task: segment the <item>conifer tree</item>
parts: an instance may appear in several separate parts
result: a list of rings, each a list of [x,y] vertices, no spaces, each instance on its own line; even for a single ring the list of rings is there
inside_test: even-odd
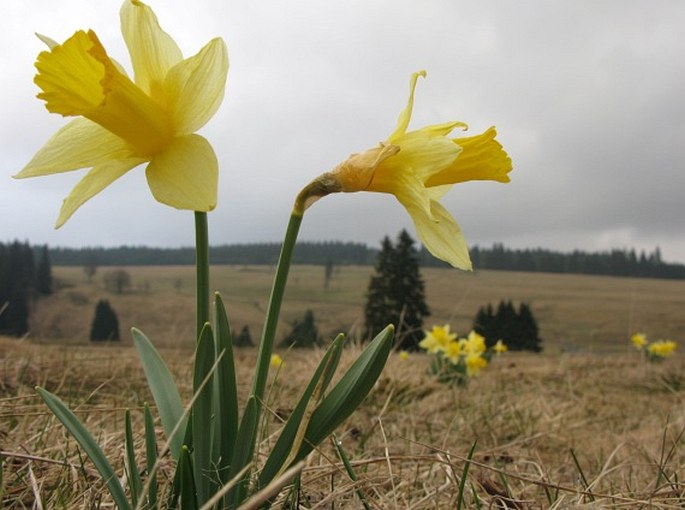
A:
[[[38,265],[36,269],[35,284],[37,292],[42,295],[48,295],[52,294],[52,288],[53,284],[50,260],[49,255],[48,247],[46,244],[42,250]]]
[[[233,342],[233,346],[238,347],[251,347],[254,345],[249,328],[246,324],[241,330],[239,334],[235,336]]]
[[[521,349],[536,352],[540,352],[542,349],[542,341],[539,336],[539,332],[537,322],[534,317],[530,308],[526,303],[521,303],[519,308],[518,319],[518,333],[521,339]]]
[[[416,350],[423,336],[423,319],[430,314],[425,298],[425,292],[423,280],[420,274],[418,252],[414,246],[414,241],[404,229],[399,235],[395,247],[388,237],[384,238],[376,263],[376,274],[371,277],[367,293],[367,302],[365,308],[365,338],[371,338],[389,324],[395,325],[400,344],[403,349]]]
[[[303,320],[295,320],[292,325],[292,331],[282,340],[281,345],[285,347],[306,348],[311,348],[321,344],[321,338],[316,327],[315,322],[314,315],[312,311],[308,309],[305,313]]]
[[[115,312],[107,300],[99,300],[96,306],[94,319],[91,326],[90,341],[117,341],[120,339],[119,334],[119,328],[118,319]]]

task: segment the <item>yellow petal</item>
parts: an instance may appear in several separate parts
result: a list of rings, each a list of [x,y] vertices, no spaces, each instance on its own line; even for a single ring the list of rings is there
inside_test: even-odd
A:
[[[202,48],[198,54],[183,61],[174,66],[169,72],[164,83],[165,93],[177,133],[182,134],[193,133],[203,126],[216,112],[223,99],[229,63],[227,50],[224,41],[220,38],[215,38]]]
[[[59,45],[56,41],[49,37],[38,33],[36,33],[36,36],[51,50],[55,47]]]
[[[422,182],[413,174],[405,168],[391,169],[393,171],[384,171],[388,169],[379,167],[371,183],[367,188],[368,191],[373,191],[393,194],[407,209],[420,209],[423,215],[430,218],[432,217],[431,206],[431,201]]]
[[[180,209],[199,211],[211,211],[216,205],[218,170],[218,163],[214,152],[208,141],[199,135],[193,134],[175,138],[165,150],[153,158],[146,170],[146,174],[149,186],[156,200],[167,205]]]
[[[452,184],[474,180],[493,180],[501,182],[510,182],[508,174],[512,169],[511,160],[499,142],[495,140],[496,129],[492,127],[482,134],[471,137],[457,138],[453,140],[455,144],[459,145],[463,150],[457,159],[447,168],[441,172],[430,177],[426,182],[426,186],[436,186],[446,184]]]
[[[430,215],[426,214],[425,209],[410,202],[403,202],[416,226],[417,234],[423,245],[437,258],[445,261],[457,268],[470,271],[472,267],[467,244],[459,226],[446,209],[440,203],[430,200]]]
[[[463,150],[448,138],[443,136],[431,138],[424,130],[410,132],[394,140],[400,147],[399,153],[382,164],[393,172],[400,172],[402,167],[414,173],[421,182],[425,182],[432,176],[443,172],[453,164]]]
[[[131,156],[131,151],[125,141],[96,124],[87,119],[77,118],[69,123],[52,136],[25,167],[14,177],[23,178],[52,174],[70,171],[81,168],[96,166],[115,159],[124,159]]]
[[[70,194],[64,201],[56,224],[56,228],[61,227],[81,205],[105,188],[128,171],[146,161],[140,158],[126,158],[128,159],[111,160],[94,167],[86,175],[73,189]]]
[[[150,7],[138,0],[125,0],[120,11],[122,33],[130,54],[134,73],[134,82],[152,97],[158,97],[167,73],[171,68],[183,59],[182,53],[175,41],[160,27],[156,16]]]
[[[394,139],[406,133],[411,117],[413,108],[415,87],[419,76],[426,78],[426,71],[424,70],[413,73],[410,82],[410,93],[407,105],[400,115],[398,119],[396,130],[392,133],[388,139],[389,142],[394,142]]]
[[[170,118],[158,103],[154,101],[125,75],[120,72],[108,56],[97,37],[91,30],[87,33],[79,31],[61,45],[48,52],[41,52],[35,65],[39,72],[34,81],[43,91],[38,97],[47,101],[46,107],[49,111],[69,116],[85,116],[128,142],[139,156],[151,156],[162,150],[172,137],[173,126]]]

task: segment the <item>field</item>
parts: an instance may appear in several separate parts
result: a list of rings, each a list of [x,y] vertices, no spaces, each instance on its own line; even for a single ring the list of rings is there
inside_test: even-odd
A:
[[[462,497],[466,508],[681,508],[685,501],[685,358],[679,353],[661,363],[648,363],[627,343],[630,333],[641,329],[653,339],[666,336],[681,342],[685,328],[685,282],[497,272],[467,274],[441,269],[423,270],[431,316],[427,325],[449,323],[458,331],[467,333],[478,307],[504,299],[529,302],[540,326],[545,349],[542,355],[506,353],[465,387],[440,385],[427,372],[428,356],[413,353],[407,361],[395,354],[364,404],[337,432],[358,476],[358,482],[350,481],[330,444],[310,457],[302,479],[302,508],[360,508],[355,489],[361,490],[371,508],[455,509],[468,452],[476,444]],[[32,389],[39,384],[61,396],[97,436],[119,471],[123,464],[123,410],[132,409],[139,425],[141,404],[149,399],[140,365],[128,340],[119,345],[88,346],[87,338],[95,303],[100,298],[108,298],[119,316],[123,332],[135,324],[157,344],[183,386],[184,397],[189,398],[194,299],[192,291],[193,267],[128,268],[134,285],[120,296],[104,291],[99,272],[90,284],[80,268],[54,268],[61,290],[36,306],[29,340],[0,339],[0,447],[4,459],[0,487],[5,508],[111,508],[92,467],[39,400]],[[370,268],[338,267],[328,289],[324,289],[322,267],[294,267],[286,294],[281,333],[288,331],[288,323],[311,308],[321,333],[359,328]],[[270,286],[272,267],[213,267],[213,287],[223,293],[235,330],[248,324],[256,340]],[[282,351],[286,364],[270,379],[264,450],[280,423],[275,415],[290,408],[320,358],[321,351]],[[241,398],[247,393],[257,351],[243,348],[238,354]],[[360,348],[353,344],[345,350],[343,364],[350,364]]]

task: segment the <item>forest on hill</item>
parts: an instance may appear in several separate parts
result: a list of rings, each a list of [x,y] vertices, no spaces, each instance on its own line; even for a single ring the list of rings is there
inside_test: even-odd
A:
[[[664,262],[658,248],[649,253],[623,249],[599,252],[588,252],[577,250],[570,252],[561,252],[541,248],[529,249],[513,249],[498,243],[489,248],[475,246],[470,249],[474,269],[581,274],[676,279],[685,279],[685,264]],[[156,265],[194,265],[194,247],[158,248],[142,246],[121,246],[112,248],[96,247],[72,248],[50,247],[50,259],[53,265],[68,266],[133,266]],[[378,250],[361,243],[334,241],[321,242],[301,242],[296,246],[293,263],[298,264],[325,265],[371,265],[375,263]],[[277,263],[281,243],[255,243],[247,244],[221,245],[210,247],[210,263],[217,264],[273,265]],[[422,248],[420,254],[420,265],[427,267],[447,266]]]

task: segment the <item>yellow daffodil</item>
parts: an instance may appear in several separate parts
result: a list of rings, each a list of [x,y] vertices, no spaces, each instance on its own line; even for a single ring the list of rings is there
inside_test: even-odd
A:
[[[472,376],[478,375],[481,369],[487,367],[488,363],[486,359],[482,357],[479,353],[472,352],[468,354],[465,358],[466,369],[467,371],[467,375]]]
[[[465,349],[465,343],[459,340],[453,339],[448,342],[442,353],[443,356],[448,359],[451,363],[455,365],[459,363],[460,359],[466,356],[467,352]]]
[[[653,356],[661,358],[665,358],[671,356],[677,347],[677,345],[674,341],[670,340],[657,340],[647,346],[648,353]]]
[[[471,263],[466,242],[459,226],[450,214],[438,201],[453,184],[474,180],[493,180],[506,183],[510,180],[508,174],[512,168],[511,160],[495,138],[497,132],[493,126],[481,134],[472,137],[452,138],[448,136],[455,128],[467,129],[467,125],[456,120],[407,132],[412,113],[416,83],[420,76],[425,77],[425,71],[412,74],[408,104],[400,115],[396,128],[386,141],[362,153],[354,154],[330,172],[325,173],[302,190],[295,204],[294,213],[300,215],[319,198],[333,192],[369,191],[393,194],[407,210],[415,224],[419,239],[432,254],[458,268],[471,270]]]
[[[632,335],[631,340],[632,344],[638,349],[641,350],[646,346],[647,342],[647,338],[645,334],[643,333],[636,333]]]
[[[434,354],[445,350],[449,342],[458,336],[454,333],[450,333],[450,325],[445,325],[443,326],[434,326],[430,332],[427,331],[424,339],[420,341],[418,346],[426,350],[431,354]]]
[[[284,362],[280,355],[279,355],[275,353],[271,355],[270,364],[273,368],[278,368],[282,366]]]
[[[465,349],[468,353],[479,354],[485,352],[486,348],[485,338],[481,335],[474,331],[471,331],[466,339],[465,345]]]
[[[500,338],[493,347],[494,352],[498,354],[505,353],[508,349],[508,348]]]
[[[399,350],[398,356],[400,360],[405,361],[409,359],[410,357],[410,356],[409,352],[405,350],[401,350],[400,352]]]
[[[48,111],[76,118],[57,132],[16,176],[20,178],[40,176],[87,168],[91,169],[64,200],[56,226],[60,227],[85,202],[131,169],[147,162],[146,177],[153,196],[160,202],[179,209],[209,211],[216,206],[218,166],[215,154],[208,140],[194,133],[214,115],[223,99],[228,68],[227,49],[222,39],[214,38],[194,56],[184,59],[175,41],[162,30],[153,11],[139,0],[125,0],[120,12],[122,33],[131,57],[134,79],[130,79],[120,65],[110,58],[94,32],[78,31],[62,44],[41,36],[50,49],[39,54],[36,64],[38,72],[34,81],[43,91],[37,96],[45,101]]]

